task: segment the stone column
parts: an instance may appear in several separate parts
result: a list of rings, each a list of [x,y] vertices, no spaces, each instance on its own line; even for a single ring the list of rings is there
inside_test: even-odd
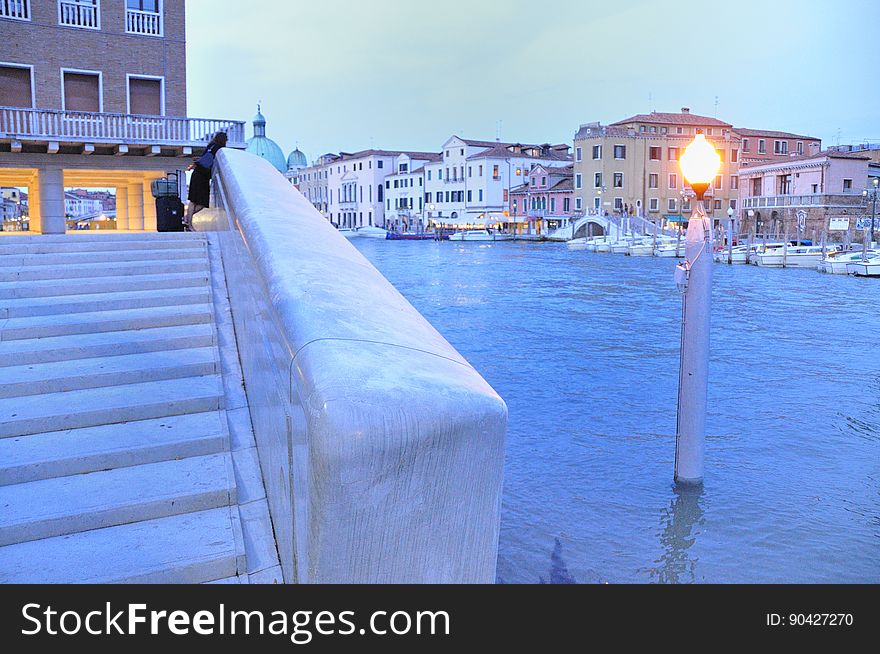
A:
[[[29,231],[33,233],[39,233],[41,230],[41,224],[40,199],[38,178],[35,174],[29,181],[28,190],[28,205]]]
[[[119,186],[115,188],[116,198],[116,212],[117,230],[129,230],[129,220],[128,216],[129,200],[128,186]]]
[[[151,186],[152,179],[146,179],[142,184],[143,203],[144,211],[144,230],[150,232],[157,232],[157,218],[156,203],[155,199],[152,195]]]
[[[66,223],[64,193],[64,174],[62,168],[41,168],[38,173],[40,220],[40,234],[64,234],[66,230]]]
[[[143,183],[134,182],[128,184],[127,192],[128,198],[128,221],[130,230],[141,231],[144,229],[144,212]]]

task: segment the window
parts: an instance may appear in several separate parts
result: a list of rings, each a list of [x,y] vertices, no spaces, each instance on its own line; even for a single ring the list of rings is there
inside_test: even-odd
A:
[[[569,213],[571,209],[570,206],[570,198],[566,196],[563,200],[563,212],[565,213]]]
[[[601,171],[594,174],[594,187],[597,188],[602,188],[603,184],[602,175]]]
[[[126,0],[126,32],[136,34],[163,37],[162,0]]]
[[[83,71],[70,71],[62,70],[63,93],[62,100],[64,111],[103,112],[101,75],[99,72]]]
[[[672,198],[671,197],[668,201],[668,211],[671,213],[675,213],[677,208],[677,204],[676,199]]]
[[[745,154],[746,153],[750,152],[749,139],[745,138],[743,139],[742,140],[742,150]]]
[[[479,201],[482,202],[483,200],[483,190],[479,190]]]
[[[732,149],[731,152],[731,159],[730,159],[732,163],[737,163],[739,159],[739,151],[736,149]]]
[[[497,180],[500,179],[499,165],[494,165],[493,168],[493,180]]]
[[[624,174],[619,172],[615,172],[613,178],[613,188],[623,188],[624,184]]]
[[[714,201],[714,209],[717,210],[721,210],[722,206],[722,202],[719,198]]]
[[[551,196],[550,201],[550,210],[551,214],[555,214],[556,209],[555,198]]]
[[[614,145],[614,158],[620,160],[626,159],[626,145]]]
[[[575,200],[575,206],[577,211],[581,211],[582,209],[582,198],[578,197]]]
[[[659,175],[653,173],[649,175],[649,189],[655,189],[659,188]]]
[[[649,211],[654,212],[660,211],[659,210],[659,199],[657,198],[651,198],[649,201]]]
[[[660,161],[662,157],[662,148],[658,147],[650,147],[650,159],[653,161]]]
[[[737,190],[738,188],[738,176],[734,175],[733,174],[730,178],[730,189],[733,190]]]
[[[583,151],[581,147],[577,147],[576,150],[576,161],[580,163],[583,159]]]
[[[468,166],[468,176],[469,178],[472,177],[472,166]]]
[[[677,187],[677,174],[672,173],[674,174],[669,174],[668,179],[668,188],[671,189],[676,189]]]
[[[31,21],[30,0],[0,0],[0,18],[7,18],[19,20]]]
[[[716,150],[719,156],[720,161],[723,163],[725,162],[726,155],[724,150]]]
[[[428,181],[431,181],[432,179],[432,171],[428,169],[427,176]]]
[[[575,176],[575,188],[578,189],[582,189],[582,174],[578,173]]]
[[[601,209],[601,198],[599,197],[595,197],[594,200],[594,209],[597,211]],[[580,198],[577,198],[577,208],[580,209]]]
[[[379,169],[383,169],[384,165],[384,162],[381,160],[380,159],[377,163],[377,168]]]
[[[851,179],[844,179],[843,182],[843,190],[844,192],[851,191],[853,187],[853,180]]]
[[[386,180],[385,183],[385,187],[386,189],[390,189],[390,180]]]
[[[614,200],[614,207],[615,211],[623,211],[623,198],[617,196]]]
[[[797,155],[803,155],[804,151],[804,146],[803,142],[799,141],[796,144],[796,149]]]
[[[398,172],[401,173],[407,173],[408,171],[408,164],[406,163],[400,163],[398,167]]]
[[[670,161],[675,161],[679,160],[679,156],[680,150],[679,148],[668,148],[668,157]]]
[[[774,154],[788,154],[788,141],[783,141],[778,140],[774,142]]]
[[[758,143],[759,143],[758,148],[758,153],[761,154],[766,154],[766,143],[764,139],[760,139]]]
[[[723,188],[723,176],[721,175],[717,175],[713,187],[716,190],[722,190]]]
[[[483,165],[481,165],[478,167],[479,175],[481,178],[483,175]]]
[[[24,108],[34,108],[33,67],[2,64],[0,68],[0,106]],[[0,6],[2,6],[2,0],[0,0]]]
[[[593,160],[598,160],[602,158],[602,146],[600,145],[595,145],[592,149],[592,154]]]
[[[757,178],[751,180],[751,195],[754,197],[758,197],[762,195],[763,191],[763,178]]]
[[[812,184],[812,194],[818,194],[819,190],[819,185],[817,184]]]
[[[142,77],[128,75],[128,113],[136,115],[159,116],[165,115],[164,96],[164,78]]]
[[[438,171],[438,180],[442,180],[443,178],[443,171],[444,170],[440,169]]]
[[[547,185],[547,179],[546,177],[542,177],[541,185],[542,187],[546,187]]]
[[[90,29],[100,30],[100,0],[59,0],[58,5],[59,25]]]
[[[472,202],[472,192],[473,191],[469,190],[467,192],[467,200],[469,203]]]

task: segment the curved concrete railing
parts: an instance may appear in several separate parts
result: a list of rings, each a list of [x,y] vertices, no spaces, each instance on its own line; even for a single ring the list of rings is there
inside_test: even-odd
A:
[[[214,181],[216,208],[198,215],[197,229],[218,230],[254,430],[286,581],[326,583],[493,583],[495,575],[507,410],[503,400],[406,299],[269,164],[251,154],[225,149],[218,155]]]

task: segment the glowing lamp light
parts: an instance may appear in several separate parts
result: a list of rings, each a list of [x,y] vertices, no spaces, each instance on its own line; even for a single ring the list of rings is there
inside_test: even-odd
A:
[[[680,166],[685,178],[697,194],[697,199],[702,200],[705,192],[716,177],[721,166],[720,156],[713,146],[708,142],[703,134],[697,134],[694,140],[686,149],[680,159]]]

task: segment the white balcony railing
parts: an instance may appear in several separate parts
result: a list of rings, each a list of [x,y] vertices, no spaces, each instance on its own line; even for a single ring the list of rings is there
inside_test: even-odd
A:
[[[53,110],[41,110],[0,107],[0,138],[9,138],[25,141],[54,141],[84,143],[179,145],[197,145],[205,143],[218,131],[227,131],[230,147],[244,147],[244,123],[239,121],[209,119],[80,112]]]
[[[860,192],[853,192],[797,195],[755,196],[744,199],[743,208],[750,209],[792,207],[805,207],[831,205],[850,206],[859,206],[863,204],[863,197]]]
[[[28,21],[31,20],[30,4],[30,0],[0,0],[0,18],[5,18]]]
[[[80,0],[59,0],[59,24],[67,26],[89,29],[100,29],[100,20],[99,3],[95,4],[84,2]]]
[[[161,37],[163,36],[163,17],[161,13],[128,9],[126,10],[126,29],[127,33],[142,35]]]

